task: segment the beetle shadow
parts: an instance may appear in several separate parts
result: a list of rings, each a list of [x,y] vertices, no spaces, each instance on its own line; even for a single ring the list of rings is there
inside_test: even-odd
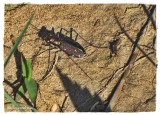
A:
[[[92,95],[87,87],[83,88],[82,89],[79,83],[75,82],[68,78],[66,74],[62,73],[60,69],[56,66],[55,67],[55,68],[57,72],[60,76],[60,78],[65,88],[68,93],[72,103],[73,103],[75,110],[79,112],[104,112],[105,110],[105,106],[101,106],[101,108],[94,108],[92,111],[91,108],[93,108],[94,104],[98,102],[99,102],[100,105],[103,105],[103,103],[101,99],[98,95]]]

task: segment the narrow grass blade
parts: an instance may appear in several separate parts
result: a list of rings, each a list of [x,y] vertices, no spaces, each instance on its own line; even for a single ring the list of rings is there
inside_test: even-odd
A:
[[[27,90],[25,84],[23,83],[19,88],[17,94],[16,95],[16,99],[19,99],[20,97],[24,97],[26,92],[27,92]]]
[[[12,55],[15,51],[20,42],[21,42],[22,38],[26,32],[26,31],[28,28],[29,24],[30,24],[33,17],[33,14],[29,19],[24,29],[16,41],[8,56],[6,60],[5,59],[4,68],[5,68],[8,63],[8,62]]]
[[[4,90],[5,97],[16,107],[22,112],[25,112],[23,108],[15,101],[14,101],[10,95],[8,94],[6,90]]]
[[[26,105],[28,107],[33,111],[31,112],[38,112],[38,110],[30,106]]]

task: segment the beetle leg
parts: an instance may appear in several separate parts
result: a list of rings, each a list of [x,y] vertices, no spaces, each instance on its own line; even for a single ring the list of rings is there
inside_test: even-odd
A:
[[[49,51],[48,64],[47,70],[43,76],[40,80],[37,80],[40,82],[46,79],[50,72],[55,66],[58,60],[59,56],[56,54],[59,50],[56,51],[53,59],[52,60],[51,64],[50,61],[50,49]],[[51,47],[50,45],[49,48]]]
[[[72,40],[72,34],[73,28],[70,28],[70,37]]]
[[[76,34],[75,41],[77,41],[78,34]]]
[[[64,28],[61,28],[59,34],[62,34],[62,29]],[[57,31],[57,33],[58,33],[58,32]]]
[[[52,32],[55,33],[54,31],[54,27],[52,27]]]
[[[70,31],[67,30],[63,28],[60,29],[60,34],[62,34],[62,30],[66,31],[65,35],[66,34],[69,33],[70,33],[70,37],[72,40],[72,34],[73,28],[70,28]],[[63,35],[64,35],[64,34],[63,34]]]
[[[73,30],[73,28],[70,28],[70,38],[73,39],[72,35],[73,31],[76,33],[75,41],[77,41],[78,33],[74,31],[76,30]]]

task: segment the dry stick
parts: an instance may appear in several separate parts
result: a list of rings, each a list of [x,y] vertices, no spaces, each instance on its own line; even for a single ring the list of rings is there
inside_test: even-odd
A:
[[[137,35],[137,40],[134,42],[124,29],[121,25],[117,17],[115,16],[114,16],[121,30],[124,31],[125,34],[128,38],[134,45],[134,47],[130,56],[127,62],[126,67],[125,67],[123,72],[118,82],[112,91],[112,92],[108,98],[109,101],[107,106],[106,111],[112,111],[118,99],[118,97],[120,93],[125,82],[125,79],[123,78],[127,77],[130,72],[130,70],[133,65],[133,64],[135,61],[138,54],[136,53],[135,52],[135,48],[137,47],[150,61],[153,65],[157,66],[153,61],[153,60],[149,58],[147,54],[139,47],[138,42],[143,31],[149,20],[147,20],[145,24],[141,29],[139,33]]]
[[[137,34],[137,38],[134,43],[133,50],[132,48],[132,53],[130,57],[130,58],[127,63],[129,63],[130,59],[131,59],[134,52],[136,48],[136,45],[137,47],[139,40],[140,42],[141,36],[142,36],[144,31],[150,20],[150,17],[148,17],[146,21],[143,26],[142,26],[140,30]],[[154,6],[151,10],[150,14],[152,15],[154,11]]]
[[[10,8],[5,10],[6,12],[4,13],[8,13],[7,12],[15,10],[24,6],[28,4],[22,3],[15,6],[16,7],[12,7]]]
[[[122,26],[119,21],[117,17],[114,15],[115,18],[117,23],[118,24],[120,28],[131,42],[134,44],[135,44],[135,43],[126,31]],[[157,67],[157,64],[144,52],[138,44],[137,43],[135,47],[137,47],[143,54],[153,65]],[[132,49],[132,51],[133,51],[133,50]],[[130,55],[130,57],[131,57],[131,56]],[[127,61],[127,63],[128,63],[128,62]]]
[[[69,96],[67,95],[66,95],[63,101],[61,106],[60,106],[62,113],[63,111],[63,109],[66,101]]]
[[[149,17],[151,21],[155,31],[156,29],[156,25],[152,16],[152,14],[150,14],[145,5],[144,4],[140,5],[142,6],[144,10],[148,17],[148,19]],[[156,5],[153,5],[151,11],[150,12],[154,12],[154,10],[156,7]]]
[[[117,74],[120,74],[123,72],[124,68],[125,67],[127,67],[125,65],[121,67],[114,71],[112,75],[105,85],[104,87],[106,87],[114,78],[115,80],[115,76],[116,78]],[[145,57],[146,56],[142,56],[138,58],[137,57],[136,62]],[[151,52],[146,55],[150,55],[154,53],[155,52]],[[107,78],[105,78],[100,81],[101,82]],[[120,73],[120,72],[121,72],[121,73]]]
[[[105,86],[107,86],[116,76],[120,71],[124,70],[124,66],[119,68],[112,74],[111,78],[107,81],[107,82]]]
[[[113,110],[114,106],[115,106],[118,99],[118,97],[120,93],[125,82],[125,78],[129,75],[130,71],[130,70],[134,64],[135,61],[138,54],[136,53],[135,52],[132,56],[132,58],[129,62],[124,69],[122,74],[116,85],[113,89],[110,95],[107,100],[109,100],[107,107],[105,111],[109,112]]]

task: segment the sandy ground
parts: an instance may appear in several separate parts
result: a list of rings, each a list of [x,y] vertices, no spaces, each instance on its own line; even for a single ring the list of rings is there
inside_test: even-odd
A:
[[[41,82],[38,82],[39,86],[39,92],[37,97],[36,104],[38,110],[44,112],[50,111],[53,106],[58,105],[60,109],[56,111],[71,112],[76,111],[80,112],[99,111],[105,112],[110,99],[108,98],[124,71],[123,68],[127,62],[132,52],[134,45],[130,41],[126,35],[121,29],[116,21],[114,15],[118,18],[119,22],[126,31],[130,37],[134,42],[139,37],[138,45],[155,64],[156,62],[156,51],[155,47],[156,31],[154,24],[155,24],[155,10],[153,13],[149,21],[147,23],[148,16],[146,12],[150,13],[153,7],[149,5],[125,4],[92,4],[52,5],[33,5],[29,4],[25,5],[14,5],[5,11],[5,24],[4,47],[4,52],[5,58],[13,45],[10,37],[12,34],[15,41],[23,29],[27,21],[32,14],[35,13],[31,23],[39,29],[43,26],[46,26],[48,30],[54,27],[56,32],[60,32],[60,28],[64,28],[68,30],[72,28],[80,35],[77,40],[85,49],[87,56],[83,58],[71,58],[78,64],[76,65],[62,50],[55,54],[56,48],[50,51],[51,55],[49,56],[48,50],[44,51],[50,47],[43,45],[44,41],[38,38],[37,31],[34,27],[30,25],[28,30],[21,43],[18,48],[19,51],[23,53],[26,58],[30,58],[32,60],[33,70],[33,78],[38,81],[43,77],[47,70],[48,64],[51,64],[55,56],[58,58],[57,62],[51,71],[47,74],[47,78]],[[110,107],[110,111],[121,112],[155,111],[156,105],[156,67],[137,47],[135,51],[138,55],[134,63],[129,70],[121,89],[118,94],[117,98],[113,101],[114,105]],[[16,86],[15,80],[17,80],[18,66],[16,66],[15,56],[12,56],[9,64],[5,70],[5,79],[13,85]],[[10,104],[6,104],[8,100],[5,100],[5,111],[16,111],[8,108],[14,107]],[[10,94],[14,89],[4,82],[4,86]],[[102,48],[96,48],[86,43],[80,36],[81,36],[86,40],[96,46],[100,46]],[[113,43],[115,39],[119,39],[117,43]],[[73,32],[73,39],[75,38],[75,34]],[[64,30],[63,33],[69,36]],[[22,99],[21,102],[25,103]],[[48,60],[50,57],[50,63]]]

